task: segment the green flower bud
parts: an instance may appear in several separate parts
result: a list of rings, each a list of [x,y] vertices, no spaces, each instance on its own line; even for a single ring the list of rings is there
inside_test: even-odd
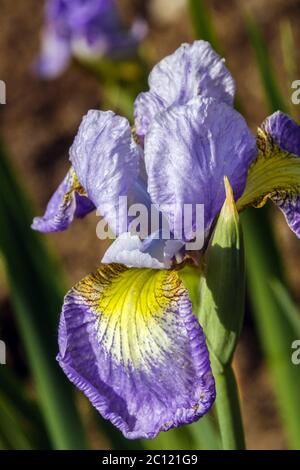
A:
[[[223,179],[226,191],[226,199],[218,219],[208,247],[205,253],[203,274],[200,280],[199,301],[199,320],[204,330],[212,358],[216,360],[221,368],[230,363],[239,338],[244,316],[244,304],[245,282],[243,236],[231,187],[227,177]]]

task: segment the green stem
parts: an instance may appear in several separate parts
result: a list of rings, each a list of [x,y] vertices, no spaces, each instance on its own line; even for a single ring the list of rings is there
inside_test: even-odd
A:
[[[238,394],[236,382],[234,374],[230,365],[227,366],[221,370],[213,365],[213,372],[215,380],[217,393],[216,406],[222,443],[222,449],[227,450],[241,450],[245,449],[245,441]]]

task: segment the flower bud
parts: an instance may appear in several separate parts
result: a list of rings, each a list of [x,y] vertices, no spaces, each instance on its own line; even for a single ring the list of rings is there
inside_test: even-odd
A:
[[[244,316],[244,299],[245,281],[244,258],[243,238],[232,190],[227,176],[224,180],[226,192],[226,198],[204,258],[204,270],[200,281],[199,302],[199,319],[206,335],[208,345],[213,359],[217,360],[218,364],[222,367],[230,363],[239,338]]]

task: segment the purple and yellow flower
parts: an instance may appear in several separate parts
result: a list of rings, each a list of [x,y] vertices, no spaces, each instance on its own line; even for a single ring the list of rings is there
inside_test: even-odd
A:
[[[145,22],[138,18],[129,30],[124,26],[118,13],[115,0],[47,0],[46,7],[46,25],[44,29],[41,55],[35,66],[36,73],[45,78],[55,78],[65,70],[73,56],[87,58],[96,58],[105,55],[116,57],[127,56],[133,52],[146,33]]]
[[[65,298],[59,329],[59,362],[69,379],[86,394],[94,406],[129,438],[153,438],[161,431],[195,421],[210,410],[215,398],[215,389],[205,337],[193,310],[189,294],[181,277],[182,263],[178,262],[177,251],[183,246],[159,243],[160,249],[148,239],[144,240],[129,234],[130,218],[124,217],[116,224],[111,215],[117,208],[120,196],[127,196],[131,203],[156,204],[175,232],[182,224],[182,207],[186,204],[204,204],[204,233],[207,241],[225,200],[224,177],[228,178],[239,211],[250,205],[260,206],[270,197],[284,211],[291,227],[298,235],[300,181],[299,128],[288,116],[277,113],[267,119],[259,131],[257,143],[242,116],[233,109],[234,82],[223,61],[205,41],[198,41],[190,45],[184,44],[175,53],[161,61],[150,74],[148,92],[139,95],[135,103],[135,128],[134,132],[127,120],[111,112],[91,111],[84,117],[70,151],[71,169],[51,200],[43,217],[34,219],[33,228],[43,231],[65,230],[74,218],[97,208],[118,236],[106,253],[96,273],[88,276],[71,289]],[[184,240],[192,236],[195,227],[191,227]]]
[[[300,238],[300,126],[290,117],[282,112],[278,111],[267,118],[258,130],[257,139],[257,145],[259,152],[257,157],[248,170],[248,175],[247,184],[244,193],[237,203],[238,210],[242,210],[251,205],[257,207],[261,207],[270,199],[281,209],[291,230]]]

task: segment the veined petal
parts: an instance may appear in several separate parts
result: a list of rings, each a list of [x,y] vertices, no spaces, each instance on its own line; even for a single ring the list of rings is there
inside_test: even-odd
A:
[[[127,212],[120,210],[120,196],[128,196],[128,205],[139,201],[141,193],[138,180],[139,172],[140,148],[134,141],[131,134],[131,129],[128,120],[116,115],[110,111],[104,112],[91,109],[83,119],[76,137],[70,151],[70,158],[79,180],[90,198],[116,234],[128,230]]]
[[[184,246],[184,242],[165,238],[161,232],[157,231],[146,238],[147,239],[141,240],[138,235],[134,235],[129,232],[122,233],[110,246],[106,251],[101,262],[106,264],[113,263],[125,264],[128,267],[133,267],[159,269],[169,269],[176,258],[183,250]]]
[[[215,389],[208,354],[202,329],[192,312],[190,300],[177,271],[130,268],[118,264],[102,265],[96,273],[85,278],[66,295],[62,314],[59,332],[60,351],[58,357],[59,363],[70,380],[83,391],[103,417],[111,421],[128,438],[153,438],[160,432],[196,420],[209,410],[215,398]]]
[[[237,204],[239,212],[248,206],[262,207],[269,198],[282,210],[291,229],[300,237],[300,130],[300,126],[288,116],[281,112],[277,112],[267,118],[258,130],[257,143],[259,149],[259,153],[257,158],[250,167],[246,187],[244,192]]]
[[[140,94],[135,103],[135,115],[137,134],[144,136],[156,113],[174,105],[182,105],[187,103],[198,96],[215,98],[218,101],[232,105],[235,91],[235,83],[230,73],[225,65],[225,61],[214,51],[209,43],[201,40],[202,41],[196,41],[192,44],[183,44],[176,51],[159,62],[153,69],[149,76],[149,92]]]
[[[132,235],[128,232],[124,232],[118,237],[106,251],[102,259],[102,263],[108,264],[111,263],[117,263],[126,265],[128,267],[146,268],[159,269],[167,269],[169,266],[155,258],[151,254],[144,251],[143,246],[143,241],[136,235]]]
[[[43,232],[52,232],[63,231],[67,229],[75,217],[81,218],[96,208],[86,195],[86,192],[80,184],[73,168],[71,167],[66,176],[51,198],[47,206],[45,213],[42,217],[35,217],[32,224],[33,229]]]
[[[145,139],[145,159],[148,176],[148,190],[153,202],[158,205],[167,217],[171,228],[176,234],[177,238],[182,238],[188,240],[193,238],[192,232],[203,228],[198,226],[196,215],[196,204],[204,204],[204,228],[206,234],[225,200],[224,175],[230,180],[236,200],[243,193],[249,165],[255,157],[257,152],[255,141],[243,117],[229,106],[212,99],[199,98],[184,106],[174,107],[156,117]],[[191,205],[193,216],[189,225],[184,214],[188,210],[187,204]],[[184,224],[188,225],[184,233],[181,232]]]
[[[277,111],[266,119],[262,126],[265,130],[267,134],[271,136],[275,143],[283,150],[289,153],[300,156],[300,127],[293,119],[283,112]]]
[[[147,132],[156,114],[168,108],[167,104],[158,96],[150,91],[148,92],[143,92],[138,95],[135,101],[134,108],[135,126],[136,132],[140,139],[142,140],[143,137]]]

